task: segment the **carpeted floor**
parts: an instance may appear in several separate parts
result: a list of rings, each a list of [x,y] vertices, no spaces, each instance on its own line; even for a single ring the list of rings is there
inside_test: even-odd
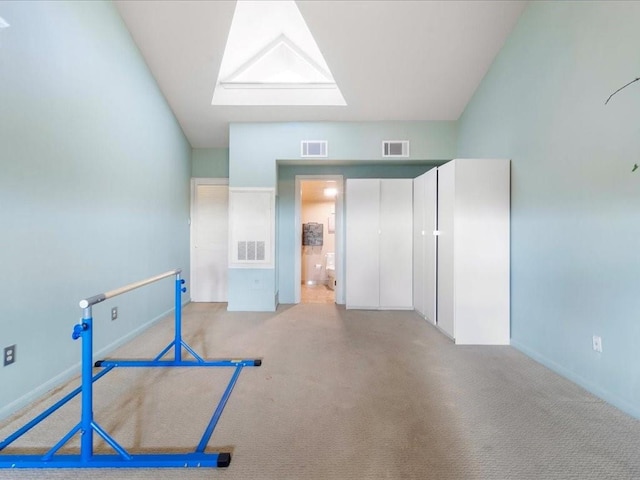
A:
[[[203,357],[264,357],[262,367],[244,369],[208,447],[213,451],[232,451],[233,459],[228,469],[0,470],[0,479],[243,479],[281,480],[286,479],[538,479],[640,479],[640,423],[508,347],[457,347],[413,312],[348,311],[334,305],[312,304],[281,307],[274,313],[229,313],[223,304],[189,304],[184,311],[184,337]],[[155,451],[193,451],[232,372],[227,369],[122,369],[114,370],[95,384],[95,420],[131,453]],[[2,453],[45,451],[79,420],[79,400],[75,400]],[[119,357],[152,357],[173,338],[173,319],[166,318],[114,354]],[[0,426],[1,439],[76,385],[76,381],[44,398]],[[105,445],[97,441],[97,452],[110,451]],[[76,438],[65,451],[78,447]]]

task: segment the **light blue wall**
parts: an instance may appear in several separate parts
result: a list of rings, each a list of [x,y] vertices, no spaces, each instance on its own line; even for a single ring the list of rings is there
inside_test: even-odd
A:
[[[439,161],[454,158],[456,144],[456,122],[350,122],[310,123],[235,123],[230,125],[229,176],[230,187],[277,187],[277,160],[300,160],[300,140],[328,140],[328,161],[334,164],[344,162],[366,165],[382,161],[382,140],[410,140],[410,160],[430,160]],[[229,273],[229,310],[274,310],[278,302],[279,286],[286,285],[279,302],[291,302],[292,268],[286,263],[292,261],[293,251],[284,251],[280,247],[276,252],[276,266],[281,265],[282,270],[231,269]],[[293,214],[287,199],[278,198],[278,224],[282,226],[293,223]],[[277,245],[289,244],[291,232],[285,229],[277,229]]]
[[[383,140],[411,140],[410,151],[412,160],[435,160],[450,159],[455,152],[456,144],[456,124],[452,122],[342,122],[320,123],[236,123],[230,125],[230,186],[245,187],[276,187],[276,160],[287,160],[300,159],[300,140],[328,140],[328,161],[362,161],[366,163],[382,159],[381,145]]]
[[[191,177],[214,178],[229,178],[229,148],[209,148],[205,149],[201,148],[193,148],[191,159],[192,164]]]
[[[603,104],[610,93],[640,74],[640,2],[531,2],[460,120],[458,157],[504,157],[512,159],[512,345],[635,416],[640,416],[640,170],[631,174],[632,165],[640,160],[640,82],[618,93],[608,105]],[[592,335],[602,336],[603,354],[592,351]]]
[[[191,148],[112,3],[108,2],[0,2],[0,14],[12,27],[0,30],[0,259],[4,281],[0,296],[0,348],[17,343],[17,363],[0,369],[0,418],[7,415],[24,403],[79,370],[80,341],[71,341],[71,332],[81,315],[79,299],[182,266],[188,279],[189,253],[189,185]],[[104,352],[173,307],[173,284],[169,279],[94,307],[96,352]],[[118,305],[120,318],[113,323],[108,317],[111,305]]]

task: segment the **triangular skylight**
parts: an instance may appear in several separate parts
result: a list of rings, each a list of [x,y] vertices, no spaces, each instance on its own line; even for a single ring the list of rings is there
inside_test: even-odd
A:
[[[255,84],[270,86],[285,84],[314,85],[318,84],[327,85],[335,85],[330,73],[318,65],[304,52],[285,36],[281,35],[274,41],[227,78],[219,82],[232,88],[238,88],[238,85]]]
[[[237,3],[212,101],[212,105],[347,105],[342,96],[319,49],[294,1],[241,1]]]

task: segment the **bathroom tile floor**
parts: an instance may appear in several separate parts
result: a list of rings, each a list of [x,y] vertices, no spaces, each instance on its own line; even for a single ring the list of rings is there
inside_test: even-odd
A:
[[[311,303],[330,304],[335,303],[335,292],[327,287],[326,285],[309,285],[303,284],[301,287],[301,303]]]

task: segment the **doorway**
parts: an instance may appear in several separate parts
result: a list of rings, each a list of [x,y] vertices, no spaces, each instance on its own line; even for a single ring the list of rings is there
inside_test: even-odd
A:
[[[340,303],[342,284],[340,276],[341,245],[342,199],[342,176],[328,175],[326,176],[296,176],[296,197],[297,216],[296,227],[299,234],[296,252],[296,264],[297,274],[296,297],[298,303]]]

